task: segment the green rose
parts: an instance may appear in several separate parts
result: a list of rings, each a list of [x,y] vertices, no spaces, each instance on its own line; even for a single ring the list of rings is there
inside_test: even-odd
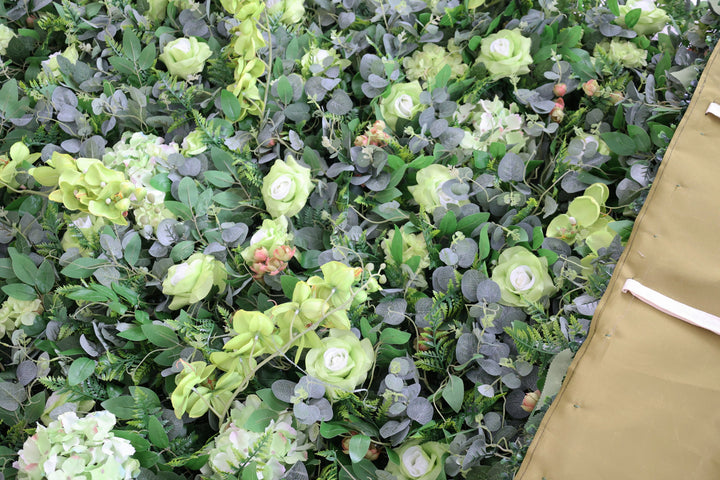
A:
[[[477,60],[482,62],[495,80],[515,75],[521,75],[529,73],[529,65],[534,62],[530,54],[531,39],[523,36],[520,30],[502,30],[485,38],[481,42],[481,52]]]
[[[168,6],[169,0],[148,0],[148,9],[145,13],[150,20],[154,22],[161,22],[165,19],[167,6]]]
[[[316,348],[312,348],[308,351],[305,362],[308,374],[326,383],[326,393],[332,398],[337,398],[341,390],[350,392],[365,381],[374,361],[374,354],[373,347],[369,339],[359,340],[351,330],[330,329],[328,337],[321,339],[322,346]]]
[[[224,264],[210,255],[206,255],[198,252],[193,254],[183,263],[170,267],[161,288],[164,294],[174,296],[168,308],[175,310],[187,305],[199,302],[207,296],[214,285],[218,286],[220,291],[224,290],[227,273]]]
[[[620,15],[617,19],[617,23],[626,28],[625,16],[631,11],[640,8],[641,12],[640,16],[636,24],[631,28],[637,33],[643,35],[651,35],[660,31],[667,25],[670,19],[665,10],[658,8],[653,0],[628,0],[626,4],[619,6]]]
[[[467,203],[467,201],[458,202],[446,194],[442,189],[442,185],[448,181],[457,178],[449,167],[437,164],[433,164],[418,171],[416,177],[419,184],[408,188],[415,200],[424,211],[431,213],[438,207],[445,207],[449,204],[459,203],[460,204]]]
[[[418,440],[413,440],[405,443],[400,448],[395,450],[400,461],[399,465],[391,461],[387,465],[386,470],[394,475],[400,480],[436,480],[444,477],[444,463],[442,457],[448,450],[446,446],[437,442],[428,442],[422,443]]]
[[[291,217],[298,213],[304,206],[310,193],[314,187],[311,181],[311,170],[298,164],[292,156],[288,156],[286,161],[277,160],[263,180],[262,193],[267,210],[274,219],[282,215]]]
[[[637,68],[647,66],[647,51],[638,47],[634,43],[623,40],[612,39],[609,43],[603,42],[595,47],[593,54],[595,55],[600,51],[604,51],[612,61],[616,62],[627,68]]]
[[[492,272],[492,280],[500,286],[502,298],[501,304],[511,306],[522,307],[527,306],[527,302],[536,302],[557,291],[548,272],[548,265],[546,257],[537,257],[525,248],[520,246],[516,246],[507,249],[500,254],[497,265]]]
[[[395,129],[397,121],[400,118],[411,120],[418,114],[423,107],[419,100],[420,95],[423,90],[417,80],[409,83],[400,83],[392,85],[388,97],[381,98],[379,107],[382,118],[391,129]]]
[[[266,3],[267,13],[273,16],[282,14],[280,18],[281,22],[287,25],[290,25],[298,23],[302,20],[305,14],[304,4],[303,0],[268,0]]]
[[[168,72],[181,78],[187,80],[189,76],[198,74],[203,70],[205,62],[212,54],[208,44],[200,42],[194,37],[189,38],[180,38],[166,44],[158,58],[166,65]]]
[[[0,55],[6,55],[6,50],[11,40],[16,36],[13,30],[5,25],[0,23]]]

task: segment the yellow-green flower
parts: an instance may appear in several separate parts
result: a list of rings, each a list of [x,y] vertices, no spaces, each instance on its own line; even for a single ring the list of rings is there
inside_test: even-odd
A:
[[[500,254],[497,265],[492,272],[492,280],[499,285],[501,292],[501,304],[510,306],[523,307],[527,306],[528,302],[536,302],[556,292],[556,289],[548,272],[548,265],[546,257],[538,257],[522,246],[516,246],[507,249]]]
[[[33,324],[37,316],[43,312],[43,308],[41,300],[37,299],[29,301],[23,300],[19,300],[13,297],[8,297],[2,304],[0,308],[0,338],[23,326],[29,326]]]
[[[308,197],[314,186],[311,180],[310,169],[299,165],[292,156],[288,156],[286,161],[277,160],[264,179],[261,191],[267,210],[274,219],[282,215],[290,217],[294,216],[304,207]]]
[[[369,339],[359,340],[351,330],[331,329],[328,336],[321,340],[321,346],[309,349],[305,361],[308,374],[324,382],[326,387],[326,391],[331,398],[337,398],[341,391],[350,392],[365,381],[368,373],[374,362],[374,350]]]
[[[21,142],[17,142],[12,145],[9,154],[9,159],[4,155],[0,155],[0,186],[7,186],[18,189],[19,185],[15,178],[18,168],[24,162],[31,163],[35,160],[40,157],[40,153],[30,154],[29,148]]]
[[[416,256],[420,257],[420,261],[418,265],[418,271],[423,269],[429,266],[429,255],[424,237],[421,233],[417,234],[406,233],[403,229],[400,229],[402,240],[402,261],[404,263]],[[394,266],[395,262],[391,254],[391,247],[395,234],[395,230],[389,230],[387,238],[382,241],[381,246],[385,254],[386,263]]]
[[[414,199],[424,211],[431,213],[438,207],[445,207],[449,204],[463,204],[468,202],[466,201],[458,202],[445,193],[442,189],[442,185],[450,179],[457,178],[453,173],[449,167],[438,164],[433,164],[418,171],[416,176],[418,184],[408,188]]]
[[[173,310],[178,309],[190,304],[197,303],[208,295],[213,286],[218,286],[220,291],[224,290],[227,272],[223,263],[217,260],[212,256],[197,252],[193,254],[183,263],[171,266],[162,285],[163,294],[174,297],[168,307]]]
[[[381,98],[379,106],[382,118],[391,129],[395,129],[396,124],[399,118],[411,120],[418,114],[423,107],[419,100],[420,94],[424,91],[417,80],[409,83],[399,83],[392,85],[388,97]]]
[[[287,25],[292,25],[301,22],[305,14],[304,1],[302,0],[268,0],[266,3],[267,12],[271,15],[281,15],[280,20],[283,23]]]
[[[520,30],[502,30],[485,38],[481,42],[481,52],[477,60],[482,62],[495,80],[515,75],[522,75],[530,72],[529,66],[534,62],[530,54],[531,39],[523,36]]]
[[[11,40],[16,36],[14,31],[10,28],[3,24],[0,24],[0,55],[6,55],[6,50]]]
[[[166,65],[168,72],[181,78],[186,79],[192,75],[198,74],[203,70],[206,60],[213,54],[207,44],[200,42],[194,37],[189,38],[180,38],[166,44],[158,58]]]
[[[399,448],[395,450],[399,459],[400,463],[389,462],[386,470],[396,476],[398,480],[436,480],[443,476],[444,465],[443,456],[448,451],[448,447],[437,442],[426,442],[422,443],[418,440],[412,440],[406,442]]]
[[[626,4],[619,6],[620,14],[616,21],[621,26],[626,27],[625,18],[628,13],[635,9],[641,9],[641,13],[637,22],[631,29],[642,35],[651,35],[660,31],[667,25],[670,19],[665,10],[656,6],[654,0],[627,0]]]

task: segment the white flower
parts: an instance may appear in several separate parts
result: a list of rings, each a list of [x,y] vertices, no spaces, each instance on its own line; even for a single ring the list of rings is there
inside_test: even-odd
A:
[[[402,460],[404,466],[407,471],[412,477],[417,478],[427,473],[430,467],[430,463],[428,458],[425,454],[420,446],[412,446],[403,453]]]
[[[535,282],[535,278],[533,274],[531,269],[527,266],[522,265],[517,267],[511,271],[510,276],[510,282],[514,289],[519,292],[528,290],[533,286]]]
[[[270,196],[275,200],[282,200],[286,198],[290,193],[293,186],[293,182],[291,178],[287,175],[282,175],[273,182],[270,187]]]
[[[349,355],[347,349],[334,347],[326,350],[323,355],[324,365],[325,363],[326,368],[334,372],[339,371],[343,369],[348,365]]]
[[[506,38],[499,38],[491,43],[490,47],[490,51],[499,55],[505,56],[506,57],[510,56],[511,52],[511,42]]]

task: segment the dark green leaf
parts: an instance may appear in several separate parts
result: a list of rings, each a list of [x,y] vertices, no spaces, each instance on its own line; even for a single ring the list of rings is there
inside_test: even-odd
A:
[[[406,344],[409,340],[411,336],[410,332],[406,332],[393,328],[385,328],[380,335],[380,342],[387,344],[400,345]]]
[[[79,384],[92,375],[95,369],[96,363],[95,361],[85,357],[81,357],[73,361],[68,370],[68,377],[67,375],[68,384],[72,386]]]
[[[150,185],[154,188],[158,190],[166,193],[170,193],[172,184],[172,182],[169,178],[167,173],[160,173],[150,178]]]
[[[125,28],[123,35],[123,53],[128,57],[135,63],[140,57],[142,49],[140,41],[134,31],[130,28]]]
[[[287,298],[291,299],[293,295],[294,289],[296,285],[300,280],[298,278],[291,275],[283,275],[280,279],[283,292]]]
[[[282,75],[277,81],[277,87],[278,97],[281,102],[287,105],[292,102],[293,96],[293,90],[292,85],[286,76]]]
[[[6,285],[1,288],[4,293],[18,300],[29,301],[35,300],[38,297],[34,289],[28,285],[19,283],[14,283]]]
[[[149,323],[141,326],[143,332],[151,343],[157,346],[165,348],[173,347],[179,344],[179,339],[173,330],[166,326],[162,325]]]
[[[137,261],[138,261],[141,249],[141,239],[139,234],[132,232],[127,240],[124,247],[123,256],[125,260],[130,266],[134,266]]]
[[[489,236],[488,232],[489,224],[487,224],[481,229],[478,241],[479,248],[478,255],[478,259],[483,260],[489,255],[491,250]]]
[[[628,133],[635,143],[638,152],[650,153],[652,148],[652,143],[650,137],[646,131],[642,128],[636,125],[628,125],[627,129]]]
[[[117,334],[119,337],[124,338],[131,341],[142,341],[147,339],[147,336],[143,332],[141,326],[137,325],[129,328]]]
[[[347,423],[341,422],[321,422],[320,427],[320,435],[326,439],[330,439],[346,433],[350,431],[350,429]]]
[[[486,212],[479,212],[464,217],[460,219],[457,223],[456,230],[461,232],[468,236],[472,233],[472,231],[476,228],[482,223],[489,219],[490,214]]]
[[[9,247],[8,252],[11,258],[13,271],[19,280],[29,285],[34,285],[38,274],[37,268],[32,260],[26,255],[21,254],[13,247]]]
[[[178,199],[185,205],[191,208],[194,206],[198,199],[198,191],[197,186],[195,182],[192,178],[188,177],[183,177],[180,182],[178,188]]]
[[[175,245],[171,250],[170,257],[173,261],[177,263],[181,262],[187,258],[194,253],[195,242],[191,240],[185,240]]]
[[[38,289],[41,293],[47,293],[51,290],[55,283],[55,275],[54,270],[52,264],[48,260],[44,260],[38,269],[38,274],[35,280],[35,284]]]
[[[175,215],[184,220],[188,220],[192,217],[192,213],[190,207],[180,202],[166,200],[163,205]]]
[[[169,445],[169,439],[167,434],[162,424],[156,416],[150,416],[148,419],[148,438],[152,444],[158,448],[163,449],[167,448]]]
[[[138,65],[141,70],[147,70],[151,68],[155,62],[156,57],[157,53],[154,45],[150,44],[145,47],[142,51],[140,56],[138,60]]]
[[[107,265],[107,260],[83,257],[75,260],[62,269],[60,273],[67,277],[79,279],[91,276],[97,268],[103,265]]]
[[[457,225],[457,221],[455,213],[450,209],[443,217],[439,225],[439,227],[441,234],[450,236],[456,232]]]
[[[243,109],[237,97],[233,93],[226,89],[221,90],[221,105],[223,112],[228,119],[233,122],[239,120],[243,113]]]
[[[620,12],[617,0],[607,0],[606,4],[607,4],[608,9],[616,16],[620,16]]]
[[[228,173],[215,170],[209,170],[204,172],[204,177],[206,181],[215,186],[219,188],[226,188],[231,186],[234,184],[234,180],[232,176]]]
[[[102,402],[101,405],[104,409],[115,415],[118,419],[125,420],[133,419],[136,417],[135,404],[135,400],[131,397],[126,395],[111,398]]]
[[[605,132],[600,135],[602,139],[607,145],[612,152],[622,156],[628,156],[634,154],[637,149],[635,142],[629,136],[619,132]]]
[[[397,224],[394,228],[394,235],[390,247],[391,256],[396,265],[401,265],[403,262],[403,244],[402,235],[400,230]]]
[[[626,13],[625,16],[624,21],[627,28],[632,29],[636,25],[640,18],[642,14],[642,8],[635,8]]]

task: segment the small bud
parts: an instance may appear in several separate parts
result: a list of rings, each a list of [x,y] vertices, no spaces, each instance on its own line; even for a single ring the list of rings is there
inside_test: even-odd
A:
[[[564,101],[561,97],[555,100],[555,106],[550,113],[550,117],[552,121],[559,123],[564,119]]]
[[[266,249],[267,248],[261,247],[263,248],[258,248],[255,252],[253,258],[256,262],[265,262],[268,258],[268,253]]]
[[[566,94],[567,90],[567,85],[564,83],[557,83],[553,88],[553,94],[558,97],[562,97]]]
[[[625,98],[622,92],[618,91],[615,91],[611,93],[610,92],[609,97],[610,101],[615,105],[621,102]]]
[[[586,95],[591,97],[594,96],[600,87],[596,79],[592,79],[585,82],[582,86],[583,91]]]
[[[527,412],[532,412],[540,398],[540,394],[541,394],[540,390],[536,390],[533,392],[527,393],[524,398],[522,402],[521,409]]]
[[[367,146],[369,141],[367,136],[365,135],[360,135],[354,140],[354,145],[359,147],[366,146]]]

